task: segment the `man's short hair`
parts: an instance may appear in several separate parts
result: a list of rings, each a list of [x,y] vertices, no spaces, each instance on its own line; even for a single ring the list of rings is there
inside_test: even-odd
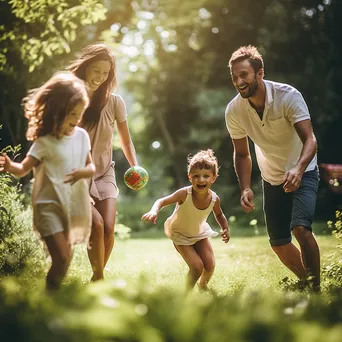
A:
[[[251,45],[247,45],[249,46],[242,46],[234,52],[232,54],[228,64],[230,69],[232,69],[233,64],[237,62],[244,61],[242,60],[248,59],[256,74],[261,68],[264,68],[263,58],[256,47]]]

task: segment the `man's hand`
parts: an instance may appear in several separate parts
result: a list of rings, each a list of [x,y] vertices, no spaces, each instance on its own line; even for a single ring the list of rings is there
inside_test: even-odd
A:
[[[240,203],[243,209],[246,213],[250,212],[255,209],[255,207],[253,203],[254,195],[253,191],[250,189],[246,189],[241,193]]]
[[[286,172],[284,178],[285,183],[284,184],[283,188],[285,192],[292,192],[296,190],[297,190],[300,185],[303,174],[303,172],[299,170],[299,169],[295,167]]]

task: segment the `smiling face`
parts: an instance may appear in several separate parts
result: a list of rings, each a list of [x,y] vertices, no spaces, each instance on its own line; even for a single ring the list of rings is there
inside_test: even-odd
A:
[[[109,61],[105,60],[98,60],[100,61],[95,61],[93,62],[86,68],[85,73],[85,81],[92,92],[95,92],[107,79],[109,75],[109,73],[111,69],[111,64]]]
[[[256,73],[250,63],[248,59],[243,60],[235,62],[232,66],[231,70],[231,74],[232,82],[235,87],[243,98],[247,98],[255,96],[263,77],[263,69],[261,69]]]
[[[208,192],[212,185],[215,181],[217,177],[213,172],[211,169],[207,169],[203,168],[201,169],[197,168],[193,168],[188,175],[189,179],[192,184],[193,187],[196,192],[202,192],[200,193]]]
[[[64,120],[61,131],[62,134],[65,135],[69,136],[73,134],[75,130],[75,127],[78,125],[82,118],[86,105],[84,102],[79,102],[75,107],[71,109],[71,110],[67,115]]]

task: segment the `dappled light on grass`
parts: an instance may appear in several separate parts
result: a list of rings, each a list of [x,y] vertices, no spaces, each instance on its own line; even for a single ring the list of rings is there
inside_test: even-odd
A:
[[[0,314],[0,328],[4,336],[10,336],[11,341],[99,341],[135,341],[152,342],[173,341],[220,342],[227,341],[227,335],[230,341],[301,341],[307,336],[311,336],[310,341],[321,341],[316,337],[324,335],[324,341],[337,342],[342,329],[338,324],[341,319],[338,308],[342,305],[342,291],[337,289],[335,293],[331,293],[328,300],[321,296],[296,292],[277,293],[264,289],[253,290],[246,288],[236,289],[228,295],[219,295],[214,291],[204,292],[194,291],[187,295],[177,287],[161,285],[146,277],[130,281],[124,279],[108,280],[84,286],[75,281],[63,286],[61,290],[52,295],[47,295],[42,288],[33,290],[19,283],[18,279],[7,279],[0,286],[0,300],[2,307]]]
[[[324,279],[322,296],[294,287],[295,281],[272,252],[265,237],[250,238],[235,238],[227,246],[218,238],[212,240],[216,258],[216,270],[206,293],[197,288],[186,295],[185,288],[186,267],[170,241],[164,238],[156,239],[134,239],[116,242],[116,246],[106,268],[106,280],[90,284],[91,271],[84,245],[76,248],[69,274],[60,291],[48,295],[44,289],[44,278],[38,279],[27,274],[20,277],[4,278],[0,284],[0,331],[12,341],[73,341],[77,342],[134,341],[150,342],[177,341],[215,342],[226,341],[228,335],[230,341],[302,341],[307,335],[311,337],[310,341],[321,341],[318,337],[324,335],[324,342],[339,342],[342,298],[341,284],[334,284],[330,278]],[[337,249],[337,242],[331,237],[318,237],[323,260]],[[286,281],[280,284],[281,279],[286,277]]]

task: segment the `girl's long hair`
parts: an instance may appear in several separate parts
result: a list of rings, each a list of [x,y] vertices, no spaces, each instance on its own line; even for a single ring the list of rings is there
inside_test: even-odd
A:
[[[67,72],[60,72],[51,77],[43,86],[30,92],[28,96],[23,99],[25,116],[28,120],[28,128],[26,134],[26,140],[33,141],[40,137],[51,134],[58,138],[62,138],[62,126],[66,116],[78,103],[83,102],[87,107],[89,100],[86,87],[83,81],[71,73]]]
[[[107,79],[94,93],[89,106],[86,110],[81,121],[80,125],[90,131],[96,124],[99,120],[102,110],[108,101],[109,97],[116,86],[116,64],[114,55],[106,45],[102,44],[92,44],[87,46],[77,55],[75,60],[71,62],[69,66],[66,69],[70,71],[83,80],[85,80],[87,66],[88,68],[91,63],[98,61],[110,61],[111,67]]]

